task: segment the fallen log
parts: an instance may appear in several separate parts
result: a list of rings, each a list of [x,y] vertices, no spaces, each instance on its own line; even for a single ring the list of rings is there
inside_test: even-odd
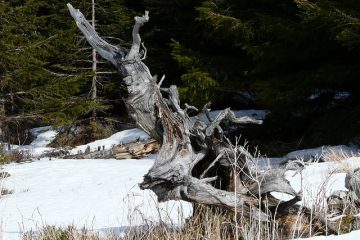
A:
[[[151,154],[153,154],[157,152],[159,148],[159,144],[156,140],[151,139],[143,141],[138,141],[130,142],[126,144],[120,144],[115,146],[111,149],[105,150],[105,149],[92,152],[86,150],[85,153],[81,153],[73,155],[68,155],[63,158],[68,159],[107,159],[114,158],[119,160],[126,159],[139,159],[144,158]]]
[[[122,145],[115,146],[112,150],[112,154],[115,159],[140,159],[148,156],[148,155],[156,153],[159,149],[159,143],[155,140],[151,139],[144,142],[139,142]]]

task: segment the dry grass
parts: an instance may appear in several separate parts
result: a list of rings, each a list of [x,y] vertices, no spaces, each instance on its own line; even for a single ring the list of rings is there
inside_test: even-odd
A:
[[[340,150],[342,149],[334,148],[329,148],[324,152],[322,157],[325,162],[340,162],[351,157],[358,157],[360,156],[359,153],[351,152],[347,152]]]
[[[187,220],[185,224],[181,227],[177,226],[170,226],[162,224],[146,225],[135,227],[129,227],[120,234],[108,233],[102,233],[84,228],[78,229],[73,226],[63,228],[59,228],[52,226],[46,226],[37,231],[31,231],[23,233],[21,237],[22,240],[65,240],[69,239],[74,240],[190,240],[233,240],[237,239],[250,240],[276,240],[291,239],[300,237],[315,236],[323,232],[324,229],[314,220],[310,219],[301,212],[290,215],[279,217],[275,217],[275,221],[258,225],[258,221],[241,219],[236,222],[234,220],[234,215],[220,210],[216,210],[199,206],[194,216]]]
[[[242,236],[241,239],[272,239],[265,236],[261,236],[257,232],[257,228],[256,224],[245,223],[241,227],[233,222],[229,214],[215,210],[199,206],[196,214],[185,223],[181,228],[178,226],[168,226],[163,224],[153,225],[145,225],[137,227],[129,227],[120,235],[116,235],[111,233],[105,234],[106,233],[101,234],[85,228],[79,230],[72,226],[65,228],[59,228],[52,226],[46,226],[38,231],[32,231],[23,233],[21,239],[24,240],[63,240],[67,239],[80,240],[99,240],[103,239],[110,240],[173,240],[231,240],[235,239],[235,232],[237,227]],[[261,229],[266,229],[266,224]]]
[[[45,226],[45,227],[38,231],[37,232],[31,231],[23,233],[21,237],[22,240],[77,240],[101,240],[100,235],[84,228],[79,230],[77,229],[73,226],[69,226],[65,228],[63,228],[52,226]]]

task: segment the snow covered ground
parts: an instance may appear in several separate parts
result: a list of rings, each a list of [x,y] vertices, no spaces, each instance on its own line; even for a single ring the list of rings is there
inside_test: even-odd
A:
[[[87,228],[102,232],[120,232],[130,226],[136,226],[142,224],[146,221],[162,222],[178,225],[193,212],[190,203],[173,201],[159,204],[153,192],[140,190],[138,184],[152,165],[156,156],[140,160],[88,159],[81,160],[69,159],[53,159],[43,158],[37,161],[29,163],[5,165],[3,170],[11,174],[8,178],[3,179],[0,185],[15,192],[11,194],[0,197],[0,240],[18,239],[21,231],[35,230],[47,225],[65,226],[70,225]],[[313,163],[305,167],[301,173],[290,171],[286,172],[286,177],[296,191],[302,191],[303,197],[301,204],[308,206],[317,205],[336,190],[345,190],[345,172],[360,167],[360,157],[354,157],[338,162]],[[149,138],[147,134],[137,129],[129,129],[115,134],[108,138],[77,147],[70,151],[74,154],[84,150],[89,146],[93,150],[103,146],[107,149],[116,144],[129,142],[139,138],[144,139]],[[36,155],[40,155],[45,151],[52,149],[45,146],[54,138],[57,132],[48,127],[31,130],[38,137],[28,146],[13,146],[14,149],[30,151]],[[360,239],[360,231],[355,231],[348,234],[337,236],[325,236],[309,238],[313,240],[327,240]],[[237,112],[237,116],[251,115],[262,120],[268,112],[249,112],[243,113]],[[278,193],[272,193],[275,197],[286,200],[289,196]],[[271,163],[262,159],[263,169]],[[279,165],[283,159],[279,159],[272,164]]]
[[[80,152],[84,152],[88,146],[89,147],[91,151],[95,151],[99,147],[104,147],[105,149],[109,149],[114,145],[116,145],[122,143],[128,143],[134,141],[138,139],[144,140],[150,138],[149,135],[145,133],[145,132],[135,128],[136,129],[123,130],[125,131],[118,132],[109,137],[110,138],[98,140],[85,145],[78,146],[69,151],[72,154],[77,154]]]
[[[353,157],[340,161],[342,162],[333,162],[313,163],[306,167],[300,172],[290,170],[285,173],[286,178],[290,183],[294,190],[298,192],[302,191],[302,199],[301,204],[311,208],[313,205],[319,207],[319,204],[326,204],[324,200],[337,190],[349,191],[345,186],[346,171],[350,171],[360,167],[360,157]],[[273,193],[274,196],[283,200],[289,200],[289,196],[287,194],[277,193]]]
[[[142,177],[153,164],[153,159],[133,160],[80,160],[58,159],[50,161],[46,159],[31,163],[6,165],[5,170],[12,175],[2,183],[6,188],[15,191],[10,195],[3,196],[0,201],[0,228],[4,239],[17,239],[20,229],[24,231],[38,228],[45,225],[67,226],[73,224],[79,227],[85,226],[90,229],[105,231],[123,227],[140,225],[144,223],[143,219],[155,221],[161,220],[168,223],[179,224],[191,214],[192,209],[190,204],[182,202],[170,202],[158,204],[156,198],[152,192],[139,190],[138,183],[142,181]]]
[[[309,238],[305,238],[301,240],[359,240],[360,238],[360,230],[356,230],[358,231],[353,231],[347,234],[337,235],[338,236],[333,235],[329,236],[318,236]]]
[[[138,185],[153,163],[155,159],[149,158],[138,160],[117,160],[113,159],[101,160],[87,159],[83,160],[65,159],[53,159],[43,158],[38,161],[21,164],[11,164],[5,165],[3,170],[11,174],[8,178],[3,179],[0,185],[15,192],[13,194],[2,196],[0,200],[0,240],[18,239],[21,231],[36,230],[46,225],[67,226],[72,224],[79,227],[85,226],[90,229],[102,232],[123,230],[127,227],[142,224],[146,221],[163,222],[177,225],[182,223],[186,217],[191,216],[192,208],[190,204],[185,202],[173,201],[159,204],[151,191],[143,191],[139,189]],[[84,151],[88,145],[94,150],[99,146],[110,147],[114,144],[125,143],[140,138],[149,138],[147,134],[137,129],[130,129],[115,134],[108,138],[74,148],[72,152]],[[36,154],[41,154],[50,148],[45,147],[57,133],[50,128],[41,128],[33,131],[37,138],[29,146],[14,146],[14,149],[29,151]]]

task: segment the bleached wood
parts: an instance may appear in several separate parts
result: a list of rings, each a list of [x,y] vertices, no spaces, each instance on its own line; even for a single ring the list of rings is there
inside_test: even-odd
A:
[[[112,62],[124,77],[123,81],[127,88],[129,96],[125,101],[129,114],[133,117],[139,127],[160,143],[160,147],[157,158],[153,166],[145,176],[139,188],[150,189],[157,195],[159,201],[180,200],[216,206],[234,211],[239,211],[245,216],[256,218],[262,221],[267,221],[268,217],[260,208],[259,201],[251,191],[251,182],[244,174],[248,173],[245,161],[250,154],[244,149],[241,158],[237,162],[242,165],[240,174],[243,184],[250,183],[244,191],[237,193],[214,187],[213,182],[222,181],[220,176],[212,175],[211,169],[216,167],[231,172],[234,156],[231,150],[231,145],[226,142],[220,125],[225,119],[241,125],[250,123],[261,124],[262,121],[248,117],[236,118],[233,112],[229,109],[222,111],[215,119],[211,119],[209,113],[210,103],[205,105],[199,112],[195,107],[187,105],[184,111],[181,107],[179,96],[176,85],[168,88],[161,88],[163,77],[157,85],[157,76],[152,76],[148,68],[142,61],[140,50],[141,46],[140,27],[149,20],[149,11],[145,12],[144,16],[134,18],[135,22],[132,33],[133,41],[129,52],[112,45],[101,39],[81,13],[68,4],[69,9],[79,28],[83,33],[88,41],[98,52],[104,58]],[[273,190],[295,194],[288,182],[281,180],[275,182],[280,184],[271,184],[272,179],[266,178],[271,182],[266,184],[260,193],[265,194]],[[205,173],[197,177],[193,174],[198,170],[199,166],[205,164]],[[187,113],[189,109],[198,112],[195,121],[191,120]],[[204,121],[205,117],[209,121]],[[263,178],[260,173],[259,178]]]
[[[355,169],[354,171],[347,173],[345,180],[345,186],[348,190],[349,188],[349,195],[351,198],[356,204],[360,206],[360,169]]]

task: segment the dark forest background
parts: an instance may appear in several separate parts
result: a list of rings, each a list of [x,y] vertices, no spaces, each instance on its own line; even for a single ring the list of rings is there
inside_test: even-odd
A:
[[[291,150],[330,144],[358,144],[360,140],[360,97],[358,83],[360,75],[360,4],[358,0],[218,0],[209,1],[193,0],[96,0],[96,30],[110,43],[129,48],[133,16],[143,13],[145,9],[150,10],[150,21],[142,29],[142,38],[148,50],[148,58],[145,62],[153,74],[166,75],[165,85],[175,84],[179,86],[182,101],[199,107],[211,100],[213,109],[221,109],[229,106],[235,109],[267,109],[271,111],[263,125],[240,129],[243,137],[249,140],[252,146],[259,146],[261,152],[273,155],[281,155]],[[110,64],[100,58],[96,74],[92,71],[91,49],[76,27],[65,5],[70,0],[0,0],[0,122],[0,141],[26,142],[25,129],[34,126],[49,124],[60,127],[68,132],[76,126],[86,126],[92,133],[111,125],[113,129],[121,128],[130,122],[126,114],[122,99],[125,95],[120,76]],[[69,2],[81,10],[87,18],[91,20],[91,1],[74,1]],[[97,77],[98,98],[91,100],[92,78],[94,73]],[[98,136],[90,133],[87,140]]]

